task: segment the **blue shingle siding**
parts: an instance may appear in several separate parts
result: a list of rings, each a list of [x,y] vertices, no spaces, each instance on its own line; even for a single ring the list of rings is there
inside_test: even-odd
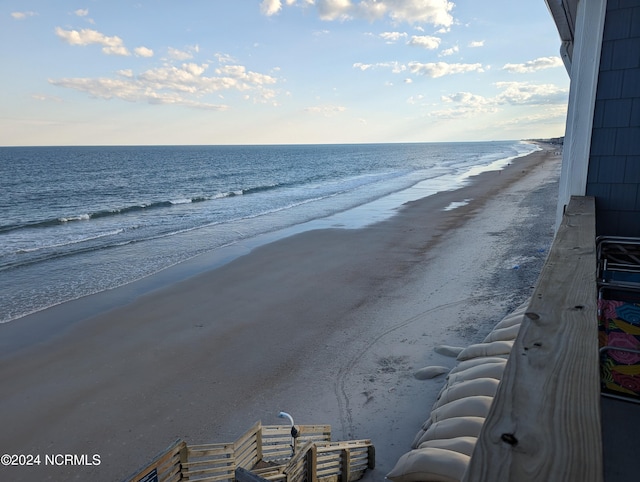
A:
[[[596,198],[597,221],[596,229],[599,235],[640,236],[640,0],[608,0],[606,14],[593,124],[586,193]]]
[[[597,233],[613,233],[617,231],[620,224],[619,221],[619,213],[614,211],[605,216],[598,218],[596,225]],[[602,212],[602,209],[597,199],[596,200],[596,212]],[[632,236],[632,234],[624,234],[627,236]]]
[[[624,76],[624,70],[611,70],[603,71],[601,70],[599,74],[597,91],[596,96],[597,99],[617,99],[621,97],[622,93],[622,87]]]
[[[619,129],[613,128],[601,128],[592,130],[591,150],[590,152],[591,156],[607,156],[615,154],[616,142],[616,136]],[[589,163],[593,162],[591,159]]]
[[[610,194],[611,198],[611,204],[616,207],[617,210],[626,212],[635,210],[636,200],[638,188],[638,184],[611,184],[611,190]]]
[[[637,40],[637,38],[629,38],[627,39],[619,39],[613,41],[613,50],[611,64],[611,69],[615,70],[620,69],[640,68],[640,44]]]
[[[633,103],[633,99],[614,99],[604,102],[603,109],[602,127],[626,127],[630,126],[631,112]]]
[[[633,210],[637,217],[639,210],[640,212],[640,190],[639,188],[636,196],[635,205],[635,206]]]
[[[640,153],[640,127],[621,127],[616,130],[616,140],[614,154],[620,156],[632,155],[633,154]]]
[[[626,236],[640,237],[640,224],[638,224],[638,217],[637,213],[631,212],[621,212],[615,219],[615,225],[618,227],[616,228],[624,230]]]
[[[620,96],[624,98],[631,98],[640,96],[640,68],[630,68],[623,71],[623,76],[622,85],[620,93]],[[638,41],[640,44],[640,39]]]
[[[624,174],[625,182],[632,183],[636,183],[640,184],[640,155],[635,156],[627,156],[625,164],[625,172]]]
[[[597,202],[597,208],[607,209],[611,209],[613,207],[610,202],[610,198],[611,184],[606,184],[592,183],[587,185],[587,195],[595,197]]]
[[[615,41],[604,41],[601,48],[600,71],[607,71],[611,70],[612,61],[614,49]]]
[[[631,37],[640,37],[640,10],[636,8],[631,11],[630,17],[631,21],[629,35]]]
[[[615,9],[608,12],[603,35],[603,40],[625,39],[630,37],[631,21],[631,15],[634,9]]]
[[[635,127],[640,126],[640,97],[633,99],[632,104],[632,108],[630,116],[630,127]]]
[[[599,172],[599,168],[601,163],[601,160],[595,156],[591,156],[590,161],[588,168],[587,179],[587,187],[592,184],[598,183]]]
[[[616,156],[603,156],[598,159],[599,166],[597,180],[598,183],[609,184],[616,184],[625,182],[625,177],[624,179],[626,159],[624,157]]]

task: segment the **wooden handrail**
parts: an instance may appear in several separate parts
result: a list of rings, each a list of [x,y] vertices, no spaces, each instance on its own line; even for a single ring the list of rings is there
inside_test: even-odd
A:
[[[541,274],[511,353],[489,414],[483,426],[463,482],[516,482],[561,481],[601,482],[603,478],[597,327],[597,303],[595,236],[595,201],[589,197],[572,197]]]

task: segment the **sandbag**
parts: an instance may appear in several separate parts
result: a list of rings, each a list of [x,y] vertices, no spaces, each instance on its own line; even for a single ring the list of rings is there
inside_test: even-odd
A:
[[[464,350],[464,347],[457,347],[445,345],[439,345],[434,348],[435,352],[442,355],[446,356],[457,357],[460,352]]]
[[[470,437],[467,436],[463,437],[459,437],[448,439],[429,440],[422,443],[419,448],[438,448],[450,450],[470,456],[471,456],[475,447],[477,441],[477,437]]]
[[[439,407],[431,412],[431,420],[435,423],[450,418],[472,416],[486,418],[493,402],[493,397],[485,396],[470,396],[450,402]]]
[[[422,424],[421,429],[426,432],[433,423],[450,418],[470,416],[486,417],[490,408],[492,401],[492,397],[478,396],[467,396],[436,406],[434,405],[428,419]]]
[[[506,367],[506,360],[499,357],[480,357],[462,362],[456,367],[450,371],[446,378],[447,382],[441,389],[435,399],[440,399],[443,393],[455,384],[460,383],[463,379],[486,378],[491,378],[502,379],[502,373],[493,366],[488,365],[501,364]],[[471,368],[477,368],[469,372],[465,371]],[[488,366],[484,369],[475,367]],[[466,372],[462,375],[457,375],[462,372]],[[494,375],[498,372],[498,376]]]
[[[519,332],[521,324],[515,324],[511,326],[498,329],[495,329],[487,335],[483,342],[487,343],[495,341],[510,341],[515,340]]]
[[[528,308],[531,300],[528,300],[521,305],[512,312],[506,316],[498,323],[496,325],[493,329],[499,329],[511,326],[515,324],[519,324],[522,322],[524,315]]]
[[[485,396],[494,397],[497,391],[499,380],[494,378],[477,378],[475,379],[467,380],[451,386],[447,386],[440,394],[433,406],[432,410],[451,402],[459,399],[471,396]]]
[[[447,376],[447,382],[449,386],[452,386],[463,381],[479,378],[494,378],[500,380],[502,377],[506,365],[503,363],[484,363],[486,364],[477,365]]]
[[[413,450],[401,456],[393,469],[385,476],[393,482],[458,482],[462,479],[469,463],[470,457],[461,453],[445,449],[428,447],[430,448],[426,448]]]
[[[410,446],[412,448],[418,448],[418,444],[419,444],[421,439],[426,431],[426,428],[421,428],[416,434]],[[429,426],[431,424],[430,419],[430,417],[427,421],[429,422]]]
[[[493,341],[495,342],[475,344],[471,345],[466,348],[457,356],[457,360],[460,361],[478,357],[486,357],[498,355],[510,354],[513,345],[513,341]]]
[[[519,313],[517,314],[511,314],[504,318],[494,326],[493,330],[502,329],[507,328],[512,326],[521,325],[524,317],[524,313]]]
[[[456,417],[443,420],[434,423],[429,427],[418,441],[418,446],[422,443],[428,440],[452,438],[467,436],[477,437],[479,434],[485,419],[481,417],[476,417],[471,416],[467,417]]]
[[[432,423],[431,414],[429,416],[421,426],[421,430],[424,431],[426,431]]]
[[[437,376],[441,375],[450,371],[449,367],[439,366],[429,366],[421,368],[414,373],[414,378],[421,380],[426,380],[434,378]]]
[[[450,371],[450,374],[454,374],[471,367],[481,365],[487,363],[501,363],[506,364],[507,360],[506,355],[490,357],[481,357],[473,358],[461,362],[455,367]]]

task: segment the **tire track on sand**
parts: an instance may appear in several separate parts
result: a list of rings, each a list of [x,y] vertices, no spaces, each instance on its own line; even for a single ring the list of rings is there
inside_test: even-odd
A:
[[[493,297],[487,295],[471,297],[440,305],[421,312],[392,326],[378,335],[368,343],[345,364],[339,369],[334,386],[334,392],[337,400],[339,412],[339,419],[342,430],[343,438],[348,439],[352,439],[354,430],[353,420],[349,397],[345,388],[346,383],[346,379],[354,367],[369,350],[373,346],[386,336],[401,328],[411,324],[429,314],[461,304],[486,300]]]

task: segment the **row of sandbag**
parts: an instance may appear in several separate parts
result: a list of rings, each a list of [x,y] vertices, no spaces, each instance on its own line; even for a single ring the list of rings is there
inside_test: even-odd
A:
[[[528,302],[526,302],[499,322],[483,342],[463,348],[441,346],[436,348],[437,352],[455,356],[459,363],[451,371],[448,367],[431,366],[418,370],[415,375],[417,379],[428,379],[448,372],[445,385],[440,392],[428,418],[417,433],[412,444],[412,449],[401,457],[387,477],[394,482],[459,482],[464,475],[481,429],[493,401],[514,341],[517,336]]]

